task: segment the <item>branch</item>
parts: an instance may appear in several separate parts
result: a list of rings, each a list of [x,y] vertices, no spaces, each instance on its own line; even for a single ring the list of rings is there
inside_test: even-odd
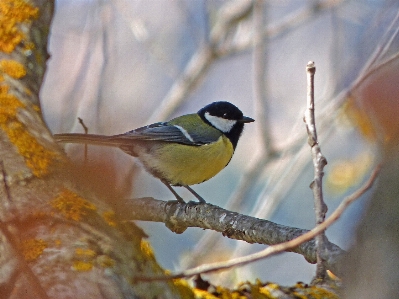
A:
[[[267,55],[268,57],[267,48],[267,41],[264,37],[263,31],[264,25],[267,20],[264,15],[268,8],[265,1],[261,0],[254,1],[253,20],[254,33],[253,40],[252,68],[253,70],[253,95],[255,100],[257,125],[261,132],[262,148],[267,159],[275,156],[276,152],[272,140],[270,118],[270,110],[268,104],[267,67]]]
[[[138,220],[158,222],[163,222],[168,228],[177,233],[182,233],[189,227],[197,227],[205,229],[210,229],[221,233],[228,238],[245,241],[249,243],[256,243],[268,245],[273,245],[285,242],[293,239],[308,232],[308,230],[301,229],[277,224],[270,221],[256,218],[229,211],[210,204],[188,204],[172,203],[151,198],[141,198],[128,201],[121,207],[121,211],[116,211],[128,220]],[[326,253],[328,257],[327,268],[336,273],[338,272],[337,267],[337,263],[344,251],[336,245],[326,240]],[[314,239],[288,250],[303,255],[308,262],[312,263],[316,263],[316,249]]]
[[[322,223],[311,230],[301,235],[296,238],[283,243],[271,246],[262,251],[246,256],[227,261],[228,262],[216,262],[218,263],[207,264],[172,275],[168,276],[140,277],[136,277],[136,281],[150,281],[165,280],[177,278],[190,277],[197,275],[232,268],[230,267],[240,266],[286,251],[291,251],[295,252],[295,249],[311,242],[318,235],[326,230],[330,226],[337,221],[348,206],[372,187],[380,171],[381,167],[379,164],[374,170],[369,178],[362,187],[357,190],[352,194],[344,199],[334,212]],[[323,257],[327,265],[331,264],[331,260],[341,257],[342,251],[340,252],[323,252]],[[334,267],[338,272],[332,271],[338,273],[339,269],[334,264]],[[329,244],[339,248],[339,247],[331,243]]]
[[[245,0],[237,0],[228,2],[221,7],[218,12],[215,24],[210,33],[209,40],[193,54],[190,60],[182,73],[176,80],[158,107],[148,119],[148,123],[154,122],[164,119],[168,119],[175,110],[187,99],[189,94],[200,84],[210,68],[214,64],[217,59],[238,54],[252,48],[253,44],[252,38],[247,38],[252,35],[246,32],[241,36],[235,36],[230,39],[227,37],[237,33],[234,30],[240,22],[249,16],[253,8],[253,2]],[[309,5],[305,9],[301,9],[284,19],[276,25],[264,29],[263,36],[265,39],[269,39],[281,36],[293,29],[313,19],[319,14],[327,10],[335,8],[341,4],[344,0],[336,1],[329,0],[320,2],[315,5]]]
[[[192,92],[205,76],[208,70],[220,53],[219,48],[223,45],[226,38],[232,27],[234,27],[239,21],[248,16],[252,9],[253,5],[251,1],[241,0],[235,0],[227,3],[220,8],[215,24],[212,30],[208,41],[194,53],[181,75],[177,79],[154,113],[149,117],[148,122],[150,123],[169,118],[173,112],[187,97],[190,92]]]
[[[314,75],[316,70],[314,62],[309,62],[306,67],[307,75],[307,108],[305,112],[304,119],[308,135],[308,143],[311,148],[314,170],[314,179],[310,186],[313,192],[316,217],[316,225],[320,225],[324,221],[327,210],[327,206],[323,200],[322,183],[322,179],[324,175],[323,169],[328,162],[321,152],[321,149],[318,142],[315,119],[314,86]],[[326,274],[324,263],[321,255],[324,250],[324,242],[325,236],[323,232],[316,237],[317,255],[317,263],[316,278],[324,279]]]

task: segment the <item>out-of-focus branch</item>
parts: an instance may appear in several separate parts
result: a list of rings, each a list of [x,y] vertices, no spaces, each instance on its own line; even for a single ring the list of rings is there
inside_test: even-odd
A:
[[[255,111],[256,115],[257,124],[260,129],[262,141],[262,148],[266,157],[270,157],[273,156],[274,152],[271,135],[269,116],[269,110],[267,96],[267,39],[264,38],[263,30],[265,26],[265,19],[264,15],[267,11],[266,6],[266,2],[262,0],[254,0],[253,21],[253,26],[254,30],[253,39],[253,64],[252,62],[254,79],[253,88],[254,98],[256,107]]]
[[[215,58],[213,50],[209,45],[205,45],[196,53],[193,56],[183,72],[180,76],[174,83],[171,88],[158,107],[146,122],[151,123],[161,120],[167,119],[184,100],[188,95],[199,83],[204,77]]]
[[[328,0],[324,1],[316,1],[288,15],[278,22],[274,24],[268,24],[263,30],[263,36],[266,40],[278,37],[279,38],[292,31],[298,29],[302,25],[306,24],[309,20],[314,20],[316,16],[324,12],[337,7],[346,1],[344,0]],[[241,32],[234,42],[228,47],[224,48],[223,56],[228,56],[233,55],[247,51],[253,46],[252,41],[251,34],[247,32]]]
[[[252,2],[245,0],[236,0],[225,4],[219,11],[216,22],[210,34],[210,39],[194,54],[181,75],[175,82],[154,113],[150,117],[148,121],[150,123],[162,120],[167,119],[184,100],[191,91],[199,84],[218,55],[218,48],[223,45],[231,28],[248,15],[252,9]]]
[[[228,56],[234,55],[250,49],[253,45],[252,33],[246,31],[238,35],[238,25],[249,16],[253,9],[253,2],[245,0],[238,0],[228,2],[221,7],[219,11],[214,25],[210,33],[209,39],[193,55],[182,73],[177,79],[158,107],[146,122],[150,123],[164,119],[168,119],[175,110],[179,106],[186,100],[188,95],[198,86],[205,76],[211,65],[218,59]],[[317,5],[311,5],[294,13],[276,25],[272,25],[263,30],[263,38],[270,39],[279,36],[313,19],[316,15],[339,5],[345,1],[336,1],[329,0],[318,2]]]
[[[327,103],[321,110],[319,114],[320,118],[319,128],[322,126],[330,126],[331,121],[337,116],[330,111],[339,111],[339,108],[346,102],[348,98],[356,89],[360,87],[365,80],[389,63],[399,58],[399,51],[393,54],[387,58],[383,59],[387,52],[393,40],[399,32],[399,28],[398,24],[399,18],[399,12],[392,21],[389,27],[382,38],[382,41],[379,43],[371,56],[350,86],[343,90]],[[397,29],[392,32],[393,28]]]

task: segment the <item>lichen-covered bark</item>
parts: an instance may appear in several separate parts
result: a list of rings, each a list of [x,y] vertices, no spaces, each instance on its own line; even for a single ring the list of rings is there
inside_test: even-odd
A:
[[[64,155],[55,143],[41,118],[39,102],[39,91],[45,70],[47,39],[54,5],[54,1],[40,0],[0,0],[0,240],[0,298],[176,298],[193,296],[190,287],[180,282],[135,283],[135,277],[139,275],[163,274],[164,270],[158,265],[142,231],[134,225],[120,222],[111,208],[79,186],[67,172],[68,166]]]

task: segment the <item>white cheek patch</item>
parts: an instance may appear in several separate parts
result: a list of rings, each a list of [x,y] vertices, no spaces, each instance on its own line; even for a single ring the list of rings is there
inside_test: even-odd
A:
[[[221,131],[225,133],[228,133],[233,127],[237,122],[236,120],[230,120],[215,116],[209,114],[209,112],[206,112],[204,115],[207,120],[216,128]]]
[[[194,142],[194,141],[190,134],[182,127],[178,125],[174,125],[174,127],[178,128],[189,141]]]

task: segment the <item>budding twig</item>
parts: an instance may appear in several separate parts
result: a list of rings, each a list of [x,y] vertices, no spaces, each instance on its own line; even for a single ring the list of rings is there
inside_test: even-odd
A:
[[[314,62],[310,61],[307,65],[306,69],[307,73],[307,106],[304,117],[304,121],[306,125],[308,136],[308,143],[311,148],[312,157],[314,169],[314,179],[310,186],[313,192],[316,217],[316,225],[320,225],[324,221],[327,210],[327,206],[323,200],[322,179],[324,174],[323,170],[327,162],[326,158],[322,155],[320,146],[319,146],[318,142],[315,119],[314,88],[314,75],[316,70]],[[320,279],[324,279],[326,274],[326,268],[322,256],[325,246],[324,242],[325,236],[324,231],[315,238],[317,251],[317,263],[316,278]]]

